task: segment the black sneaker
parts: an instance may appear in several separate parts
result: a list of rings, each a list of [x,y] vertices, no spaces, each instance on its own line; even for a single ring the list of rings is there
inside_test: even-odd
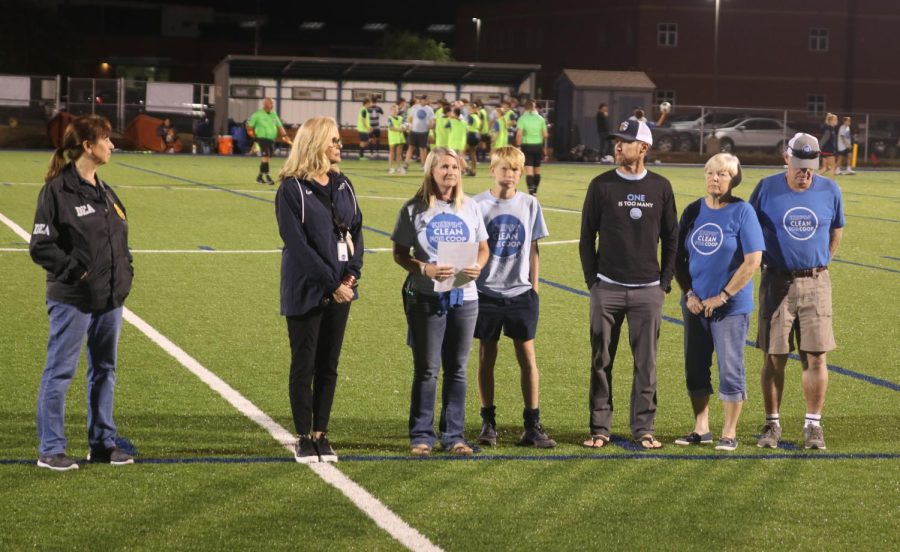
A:
[[[490,446],[496,446],[497,442],[497,432],[495,426],[490,423],[484,423],[476,442],[480,444]]]
[[[301,435],[298,440],[298,442],[295,446],[295,458],[296,462],[304,464],[315,463],[319,463],[319,455],[311,438],[307,435]]]
[[[272,179],[268,173],[267,173],[263,175],[265,180],[265,183],[269,185],[273,185],[274,183],[273,179]]]
[[[37,466],[55,471],[66,471],[79,469],[78,464],[64,453],[58,453],[58,454],[38,456]]]
[[[265,181],[261,172],[257,177],[256,182],[260,184],[265,184]]]
[[[526,428],[518,444],[521,446],[534,446],[537,448],[553,448],[557,446],[556,442],[548,436],[541,424],[537,424],[530,428]]]
[[[338,460],[337,454],[331,446],[327,438],[326,434],[323,433],[319,438],[313,441],[313,444],[318,453],[319,459],[322,462],[337,462]]]
[[[88,463],[105,463],[117,466],[133,464],[135,458],[118,447],[112,447],[114,448],[99,450],[90,450],[87,456]]]

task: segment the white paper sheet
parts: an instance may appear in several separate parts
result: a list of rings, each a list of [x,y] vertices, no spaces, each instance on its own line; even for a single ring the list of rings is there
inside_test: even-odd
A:
[[[439,292],[443,292],[460,287],[472,281],[460,271],[465,268],[473,265],[477,262],[478,246],[478,242],[467,242],[463,243],[455,242],[438,242],[437,253],[437,264],[444,266],[449,265],[454,267],[454,276],[442,282],[434,281],[434,291]]]

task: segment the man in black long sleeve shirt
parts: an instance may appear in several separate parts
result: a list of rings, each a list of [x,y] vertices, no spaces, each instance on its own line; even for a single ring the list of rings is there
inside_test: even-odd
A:
[[[630,419],[632,435],[643,448],[654,449],[663,446],[654,437],[656,405],[656,360],[662,305],[671,287],[677,246],[677,215],[671,183],[663,177],[645,170],[644,158],[653,140],[647,124],[636,121],[625,121],[609,137],[615,140],[614,152],[617,168],[596,177],[589,185],[582,213],[582,225],[579,249],[585,281],[591,292],[590,322],[592,353],[590,396],[590,422],[591,438],[584,445],[598,449],[609,441],[612,412],[611,373],[623,321],[627,317],[634,364]],[[657,248],[661,242],[661,264],[657,259]]]

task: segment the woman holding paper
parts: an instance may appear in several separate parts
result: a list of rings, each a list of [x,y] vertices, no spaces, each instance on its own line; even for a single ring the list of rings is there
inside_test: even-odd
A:
[[[473,449],[463,437],[466,393],[466,369],[478,312],[478,301],[475,282],[489,257],[486,232],[478,204],[464,195],[461,177],[461,161],[456,152],[448,148],[438,146],[426,157],[424,182],[413,198],[406,202],[400,212],[392,236],[394,261],[409,272],[403,287],[404,307],[409,327],[408,340],[413,352],[414,367],[409,422],[411,453],[417,456],[429,456],[437,439],[434,427],[434,413],[438,371],[443,363],[442,406],[439,425],[442,448],[454,455],[472,455]]]

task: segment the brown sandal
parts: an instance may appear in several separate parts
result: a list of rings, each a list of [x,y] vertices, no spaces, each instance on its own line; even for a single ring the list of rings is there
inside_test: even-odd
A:
[[[610,440],[608,436],[600,434],[596,435],[593,435],[587,440],[582,443],[584,447],[588,448],[597,449],[602,448],[608,444]]]
[[[411,447],[410,454],[414,456],[420,456],[422,457],[430,455],[432,451],[432,447],[427,444],[423,443],[419,443]]]
[[[650,434],[647,434],[640,437],[636,442],[637,444],[645,450],[654,450],[663,448],[662,442],[657,441],[654,436]]]
[[[471,456],[474,452],[473,448],[464,442],[460,441],[461,442],[454,443],[448,452],[452,455],[459,456]]]

